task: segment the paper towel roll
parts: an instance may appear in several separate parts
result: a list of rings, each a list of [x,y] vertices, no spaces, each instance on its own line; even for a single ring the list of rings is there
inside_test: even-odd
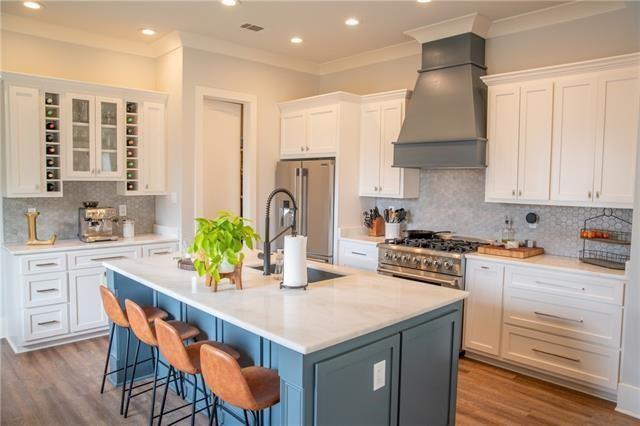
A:
[[[307,236],[285,236],[284,243],[284,262],[283,285],[289,287],[303,287],[308,284],[307,278],[306,262]]]

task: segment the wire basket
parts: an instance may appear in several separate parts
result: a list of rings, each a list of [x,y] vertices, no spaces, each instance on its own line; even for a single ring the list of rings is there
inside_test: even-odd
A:
[[[631,232],[616,231],[612,230],[595,228],[582,228],[580,231],[580,238],[593,241],[608,243],[613,244],[627,245],[631,244]]]
[[[627,255],[617,254],[600,250],[581,250],[579,255],[582,262],[617,270],[624,270],[626,262],[631,258]]]

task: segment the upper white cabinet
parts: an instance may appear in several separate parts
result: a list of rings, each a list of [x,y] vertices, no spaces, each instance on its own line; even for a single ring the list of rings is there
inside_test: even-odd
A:
[[[409,94],[406,90],[395,91],[364,96],[361,115],[360,162],[359,195],[364,196],[395,198],[410,198],[418,196],[419,188],[419,170],[398,168],[392,167],[393,161],[393,142],[397,141],[404,117],[405,102]]]
[[[304,154],[306,149],[306,112],[303,110],[281,114],[281,157],[293,157]]]
[[[340,106],[336,104],[309,109],[306,113],[306,153],[314,155],[333,154],[337,153],[339,117],[339,112]]]
[[[6,172],[4,197],[62,197],[63,180],[121,181],[124,195],[161,194],[165,192],[166,144],[165,94],[97,85],[80,82],[13,73],[3,73],[3,88],[6,106],[4,115],[6,148],[3,167]],[[135,105],[140,105],[140,111],[125,114],[125,99],[137,99]],[[128,190],[130,182],[135,184]]]
[[[639,54],[632,54],[578,63],[484,77],[489,89],[488,131],[489,147],[486,186],[486,201],[605,207],[632,207],[635,176],[635,158],[637,139],[640,96],[639,85]]]

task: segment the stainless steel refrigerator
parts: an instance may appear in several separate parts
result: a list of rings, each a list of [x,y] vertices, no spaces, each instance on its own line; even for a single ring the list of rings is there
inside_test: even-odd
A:
[[[315,159],[313,160],[284,160],[278,162],[276,173],[276,186],[288,189],[294,195],[298,208],[296,221],[299,234],[307,236],[307,256],[311,259],[329,263],[333,263],[334,197],[334,179],[335,159]],[[277,219],[275,223],[275,236],[284,227],[290,224],[292,219],[291,203],[284,195],[278,194],[275,199],[277,204]],[[280,237],[275,244],[276,248],[283,248],[284,237]]]

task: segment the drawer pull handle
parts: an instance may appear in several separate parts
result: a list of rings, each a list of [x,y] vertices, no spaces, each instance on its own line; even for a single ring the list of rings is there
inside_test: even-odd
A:
[[[58,266],[58,263],[54,262],[46,262],[48,263],[43,263],[35,264],[36,267],[45,267]]]
[[[60,322],[57,320],[51,320],[49,321],[42,322],[36,323],[40,326],[47,325],[58,323]]]
[[[578,363],[580,362],[580,359],[576,358],[567,357],[562,355],[557,354],[540,350],[536,348],[532,348],[532,351],[538,353],[546,355],[552,356],[563,359]]]
[[[586,287],[576,287],[560,285],[555,283],[550,283],[542,281],[535,281],[536,284],[541,285],[556,287],[564,288],[574,290],[586,291]]]
[[[360,256],[366,256],[366,253],[359,252],[353,251],[351,251],[352,254]]]
[[[168,254],[171,252],[169,251],[158,251],[156,252],[151,253],[154,255],[163,255]]]
[[[128,257],[126,256],[121,255],[119,256],[110,256],[104,257],[92,258],[89,260],[93,261],[110,260],[124,259]]]
[[[45,293],[52,292],[56,292],[59,290],[56,288],[49,288],[47,289],[39,289],[35,291],[38,293]]]
[[[582,323],[585,321],[582,319],[575,319],[563,317],[551,314],[540,312],[534,311],[534,315],[552,318],[561,320],[574,322],[578,323]]]
[[[487,270],[491,269],[487,266],[481,266],[481,269]]]

